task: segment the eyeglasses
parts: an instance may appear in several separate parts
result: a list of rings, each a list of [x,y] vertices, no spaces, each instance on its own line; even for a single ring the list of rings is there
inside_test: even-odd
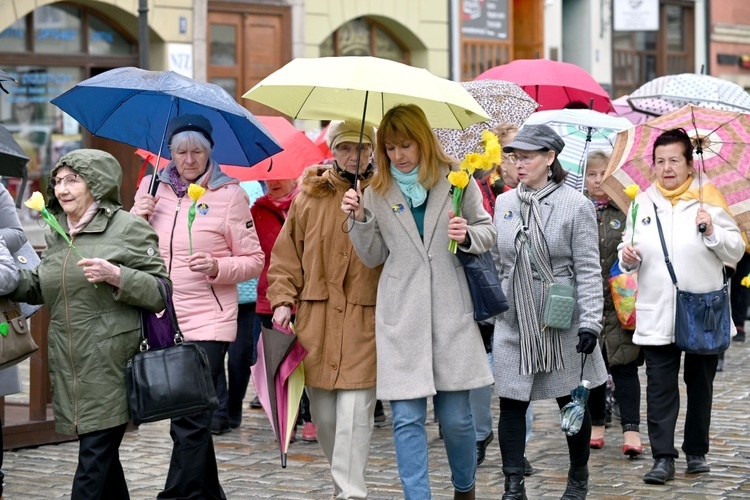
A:
[[[72,186],[78,184],[81,180],[79,174],[69,174],[59,178],[57,177],[51,177],[49,180],[49,185],[54,189],[58,186],[64,187],[67,186]]]
[[[514,153],[508,154],[508,159],[511,163],[515,164],[519,164],[528,165],[534,158],[538,157],[541,153],[538,153],[530,155],[518,155]]]

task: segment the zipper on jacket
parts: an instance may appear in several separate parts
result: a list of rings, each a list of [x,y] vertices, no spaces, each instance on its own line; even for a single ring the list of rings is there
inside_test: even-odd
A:
[[[176,206],[174,218],[170,236],[169,255],[169,265],[168,274],[172,275],[171,274],[172,265],[173,257],[173,246],[174,232],[176,225],[178,215],[181,207],[181,203],[183,198],[179,198]]]
[[[212,285],[209,285],[209,287],[221,311],[223,312],[223,308],[214,289]]]
[[[71,246],[68,247],[68,252],[64,259],[62,269],[62,288],[65,304],[65,316],[68,339],[68,352],[71,364],[73,379],[72,383],[73,395],[73,408],[74,416],[73,421],[76,434],[78,430],[77,424],[78,422],[78,396],[77,392],[78,388],[77,374],[72,349],[72,338],[69,311],[68,300],[66,290],[66,277],[65,270],[67,262],[72,250]],[[75,237],[71,238],[72,243]]]

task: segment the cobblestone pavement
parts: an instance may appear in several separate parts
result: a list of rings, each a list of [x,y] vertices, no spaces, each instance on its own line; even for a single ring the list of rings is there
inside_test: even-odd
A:
[[[621,454],[621,438],[616,425],[607,430],[604,449],[592,450],[590,499],[658,497],[662,499],[750,498],[750,344],[734,343],[726,355],[725,371],[716,377],[710,454],[711,474],[686,476],[684,457],[678,458],[676,479],[665,486],[650,486],[643,483],[642,476],[651,466],[650,450],[646,447],[643,459],[629,460]],[[277,447],[264,411],[246,409],[241,428],[214,438],[222,483],[228,498],[255,499],[272,498],[295,499],[330,499],[332,492],[327,463],[318,445],[299,442],[291,444],[288,468],[281,469]],[[77,458],[77,442],[5,452],[5,499],[68,498]],[[527,455],[538,472],[526,480],[529,498],[559,498],[565,486],[568,463],[565,443],[554,402],[547,401],[534,404],[534,431]],[[121,448],[121,456],[132,499],[153,499],[164,485],[171,448],[167,422],[142,425],[137,431],[127,433]],[[368,471],[370,498],[374,500],[402,498],[390,426],[374,429]],[[447,499],[453,495],[445,452],[435,423],[428,424],[433,497]],[[477,499],[498,499],[502,495],[503,485],[499,447],[496,438],[488,450],[486,460],[477,472]],[[642,405],[643,440],[647,444],[644,401]],[[645,374],[641,368],[641,380],[645,385]],[[677,427],[684,422],[684,410]],[[678,436],[676,441],[678,449],[682,439]]]

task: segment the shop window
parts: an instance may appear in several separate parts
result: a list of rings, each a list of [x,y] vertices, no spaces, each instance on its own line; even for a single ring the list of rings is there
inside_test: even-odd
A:
[[[88,53],[94,55],[134,55],[136,52],[136,45],[127,39],[111,25],[96,15],[92,14],[89,17],[88,42]]]
[[[83,52],[82,39],[82,14],[79,8],[69,5],[48,5],[37,8],[33,14],[34,32],[34,46],[36,52],[68,54]]]
[[[0,34],[0,52],[24,52],[26,49],[27,25],[26,19],[23,18],[16,21],[9,27]]]
[[[373,56],[409,64],[409,53],[399,40],[392,35],[387,29],[368,19],[361,18],[349,22],[341,26],[322,42],[319,47],[321,56],[325,57],[332,56]]]

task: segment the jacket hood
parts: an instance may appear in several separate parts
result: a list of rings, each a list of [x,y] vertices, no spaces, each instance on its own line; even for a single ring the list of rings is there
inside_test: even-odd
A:
[[[215,190],[227,184],[239,184],[239,180],[229,176],[221,170],[219,164],[212,159],[211,162],[207,169],[207,173],[204,173],[199,179],[199,184],[211,190]],[[168,172],[170,168],[173,168],[175,162],[171,161],[168,165],[159,172],[158,176],[160,182],[171,185]]]
[[[112,213],[122,206],[120,194],[120,189],[122,181],[122,170],[120,164],[110,153],[96,149],[78,149],[62,156],[49,175],[54,176],[61,167],[66,166],[77,172],[84,178],[93,197],[100,207],[104,209],[109,209],[108,213]],[[62,209],[52,187],[48,185],[47,190],[47,208],[52,213],[61,213]]]
[[[302,192],[310,196],[317,198],[322,198],[336,195],[338,190],[344,189],[345,190],[351,187],[350,182],[341,176],[332,165],[315,165],[305,169],[302,175],[300,184]],[[369,185],[372,179],[372,174],[368,178],[364,179],[360,177],[360,187],[362,190]]]

